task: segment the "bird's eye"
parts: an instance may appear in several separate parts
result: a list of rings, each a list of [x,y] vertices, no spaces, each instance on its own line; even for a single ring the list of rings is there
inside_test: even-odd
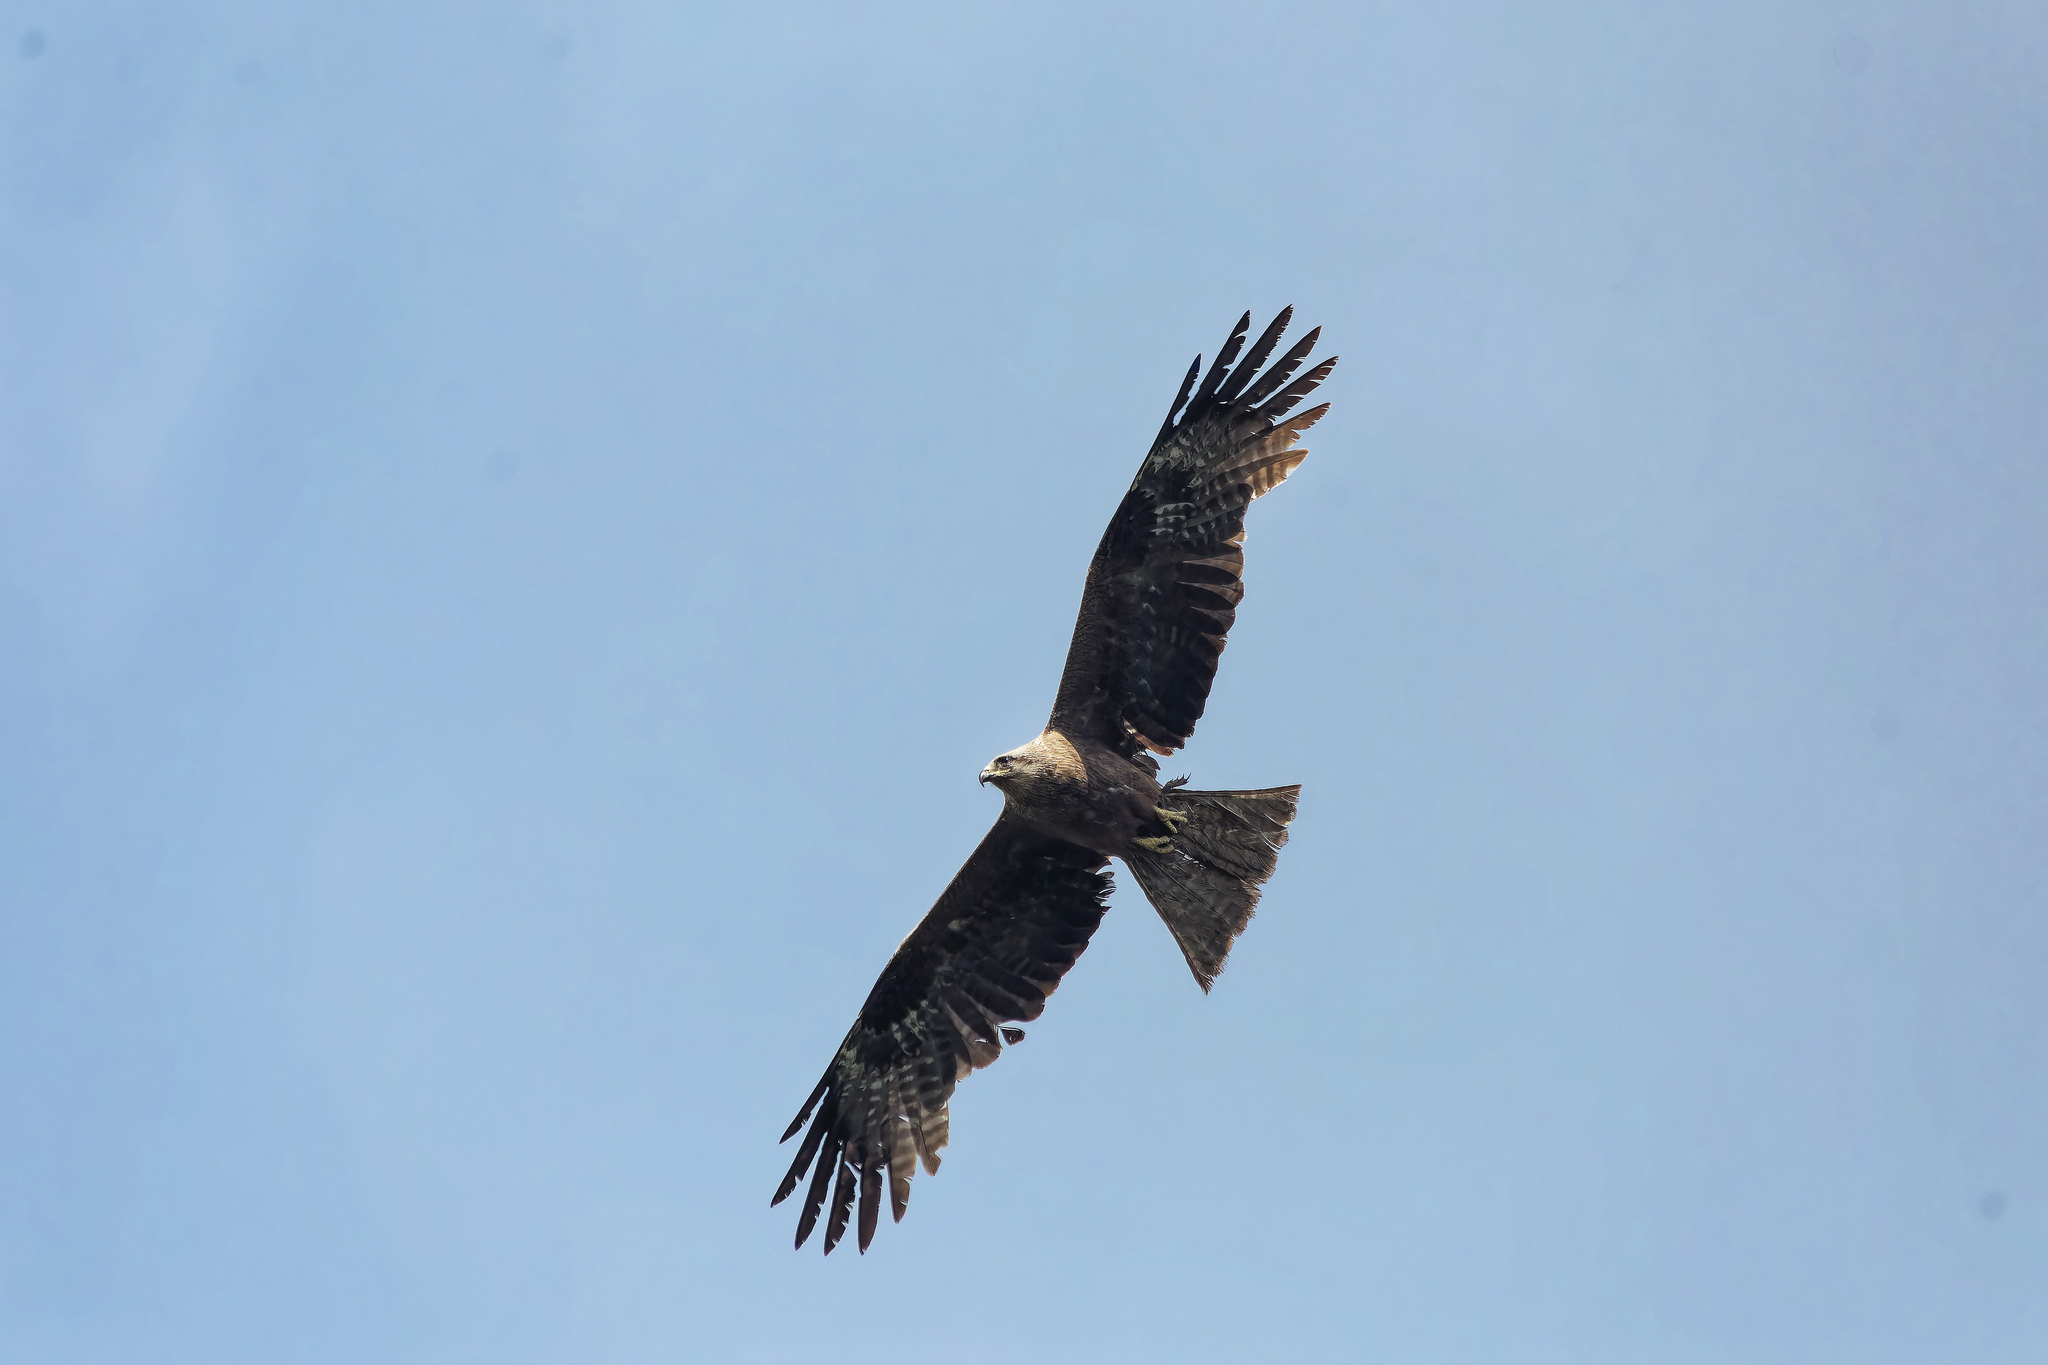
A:
[[[1000,756],[995,761],[996,766],[1003,767],[1010,766],[1012,761],[1010,757],[1006,756]]]

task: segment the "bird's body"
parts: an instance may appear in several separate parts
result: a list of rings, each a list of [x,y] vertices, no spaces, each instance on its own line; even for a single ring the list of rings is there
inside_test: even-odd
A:
[[[1027,744],[998,757],[981,775],[981,781],[999,786],[1005,798],[1005,813],[1040,833],[1070,842],[1106,856],[1121,856],[1137,838],[1161,833],[1157,816],[1161,787],[1152,774],[1088,735],[1074,738],[1050,727]]]
[[[1182,778],[1160,785],[1155,757],[1184,745],[1200,716],[1243,589],[1243,514],[1251,501],[1281,483],[1306,454],[1294,441],[1328,406],[1286,416],[1335,366],[1329,359],[1287,383],[1318,338],[1315,330],[1262,373],[1292,314],[1284,310],[1234,369],[1250,324],[1246,314],[1197,388],[1198,358],[1092,559],[1067,663],[1046,729],[983,768],[980,780],[1001,789],[1006,804],[996,823],[929,912],[890,958],[837,1054],[783,1140],[811,1125],[773,1201],[779,1204],[811,1173],[795,1240],[802,1246],[831,1198],[825,1251],[838,1244],[859,1201],[859,1247],[865,1252],[877,1227],[883,1183],[900,1220],[918,1163],[934,1174],[949,1133],[949,1100],[957,1082],[1024,1036],[1011,1023],[1033,1020],[1099,925],[1109,888],[1108,859],[1122,858],[1166,924],[1206,992],[1251,916],[1294,814],[1297,786],[1245,791],[1190,791]]]

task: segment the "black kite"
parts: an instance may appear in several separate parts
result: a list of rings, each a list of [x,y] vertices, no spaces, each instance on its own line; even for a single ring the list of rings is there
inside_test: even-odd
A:
[[[957,1082],[1023,1036],[1012,1024],[1032,1020],[1091,939],[1107,906],[1109,857],[1121,857],[1171,931],[1205,992],[1249,919],[1288,833],[1299,787],[1214,792],[1186,790],[1184,778],[1159,785],[1155,758],[1185,744],[1203,710],[1242,591],[1244,515],[1250,503],[1282,482],[1307,454],[1294,442],[1329,406],[1285,416],[1333,370],[1333,357],[1288,382],[1317,341],[1316,329],[1260,374],[1292,316],[1284,309],[1234,368],[1251,323],[1246,313],[1197,387],[1198,356],[1091,562],[1068,659],[1047,728],[1032,742],[992,760],[979,777],[1004,793],[1004,811],[932,909],[892,955],[832,1062],[782,1140],[811,1125],[772,1202],[785,1200],[815,1163],[795,1237],[800,1248],[832,1195],[824,1251],[836,1247],[859,1200],[858,1246],[865,1252],[876,1229],[885,1178],[895,1219],[902,1219],[917,1162],[934,1174],[948,1137],[948,1102]]]

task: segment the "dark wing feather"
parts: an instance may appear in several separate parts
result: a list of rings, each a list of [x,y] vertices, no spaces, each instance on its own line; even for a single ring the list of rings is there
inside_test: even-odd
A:
[[[1088,735],[1157,770],[1146,751],[1169,754],[1186,742],[1203,710],[1237,605],[1242,598],[1244,514],[1251,501],[1281,483],[1306,455],[1295,439],[1327,411],[1327,404],[1290,418],[1284,416],[1329,374],[1336,360],[1323,361],[1291,384],[1287,383],[1320,336],[1312,330],[1262,375],[1258,372],[1292,319],[1291,308],[1279,315],[1233,371],[1249,325],[1249,314],[1237,324],[1191,400],[1187,396],[1201,363],[1192,366],[1163,428],[1107,529],[1090,565],[1082,605],[1049,727],[1070,735]]]
[[[781,1203],[816,1164],[797,1228],[796,1245],[803,1246],[832,1195],[824,1246],[828,1254],[844,1235],[858,1197],[858,1246],[865,1252],[878,1223],[882,1180],[887,1176],[893,1218],[902,1219],[917,1161],[935,1174],[949,1131],[948,1100],[960,1078],[994,1060],[1015,1031],[1002,1025],[1034,1019],[1100,924],[1110,884],[1104,856],[1036,833],[1006,816],[1000,818],[930,911],[893,954],[824,1076],[783,1140],[811,1125],[772,1202]]]

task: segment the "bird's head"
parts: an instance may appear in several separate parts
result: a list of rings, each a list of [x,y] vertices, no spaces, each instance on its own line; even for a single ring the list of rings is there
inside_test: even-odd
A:
[[[980,783],[996,785],[1008,797],[1015,794],[1044,796],[1062,786],[1086,779],[1086,771],[1070,740],[1049,729],[1027,743],[995,757],[979,772]]]
[[[992,783],[1003,789],[1012,781],[1028,774],[1031,770],[1034,757],[1028,746],[995,757],[980,771],[979,780],[984,786]]]

